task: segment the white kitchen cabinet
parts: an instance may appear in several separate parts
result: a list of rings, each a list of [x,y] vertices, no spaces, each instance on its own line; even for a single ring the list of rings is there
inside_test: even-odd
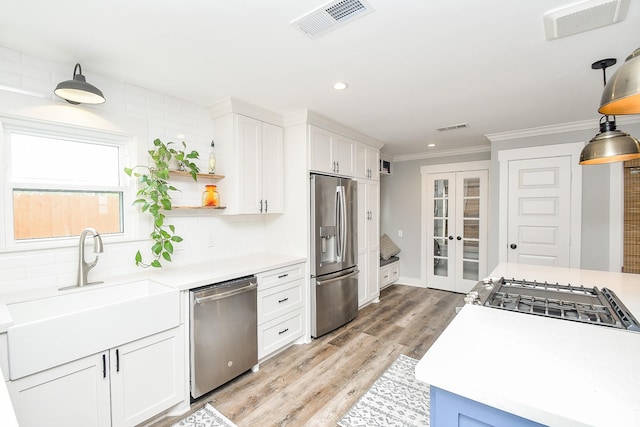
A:
[[[356,177],[366,179],[379,180],[379,149],[367,145],[360,142],[356,142]]]
[[[379,285],[381,290],[398,280],[399,276],[399,260],[394,262],[390,263],[380,267],[380,281]]]
[[[286,347],[304,335],[305,326],[305,311],[304,262],[257,274],[258,288],[258,359],[261,361]]]
[[[72,427],[134,426],[158,414],[184,399],[186,375],[184,371],[184,349],[183,326],[163,332],[90,356],[13,381],[8,381],[7,385],[17,417],[21,427],[61,426]]]
[[[431,173],[426,176],[426,255],[426,275],[428,287],[463,293],[467,292],[483,277],[487,275],[487,216],[488,170],[471,170],[458,172]]]
[[[214,119],[214,138],[218,152],[217,172],[225,175],[225,185],[220,191],[221,204],[226,206],[225,214],[251,214],[282,213],[284,209],[284,185],[283,170],[284,166],[283,143],[283,128],[278,126],[236,113],[231,113]]]
[[[360,179],[358,184],[358,265],[360,272],[358,278],[359,289],[358,294],[359,306],[361,307],[369,303],[378,299],[379,295],[379,184],[377,181]]]
[[[355,176],[355,141],[329,131],[310,125],[309,128],[309,169],[312,171],[351,177]]]

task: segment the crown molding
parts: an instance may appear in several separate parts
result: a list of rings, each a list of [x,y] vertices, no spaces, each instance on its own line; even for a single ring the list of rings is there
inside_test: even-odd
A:
[[[284,116],[284,126],[289,127],[302,124],[309,124],[336,133],[340,135],[379,149],[385,145],[374,138],[350,128],[334,120],[313,111],[306,109]]]
[[[540,136],[576,131],[591,130],[598,131],[599,125],[597,120],[586,120],[574,122],[531,128],[490,134],[484,135],[489,141],[494,142]],[[640,123],[640,116],[634,115],[632,116],[616,116],[616,121],[617,125],[631,124]]]
[[[492,151],[489,145],[478,146],[458,149],[445,150],[429,153],[426,152],[413,154],[403,155],[398,155],[393,157],[393,162],[401,161],[405,161],[418,160],[422,159],[444,157],[460,155],[471,154],[486,152]]]

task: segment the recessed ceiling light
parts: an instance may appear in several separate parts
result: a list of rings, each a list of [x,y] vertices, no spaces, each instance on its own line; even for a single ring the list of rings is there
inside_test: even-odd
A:
[[[426,146],[428,147],[435,147],[435,144],[433,143],[431,143]]]
[[[337,82],[332,86],[334,90],[339,90],[337,91],[345,90],[347,87],[348,89],[348,84],[344,82]]]

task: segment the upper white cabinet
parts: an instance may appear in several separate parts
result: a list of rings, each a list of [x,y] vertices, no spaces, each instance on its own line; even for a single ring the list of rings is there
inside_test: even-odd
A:
[[[367,145],[356,141],[356,177],[366,179],[379,180],[379,149]]]
[[[239,201],[239,213],[247,214],[258,213],[283,213],[283,132],[281,127],[277,126],[244,116],[236,114],[235,119],[237,134],[238,154],[238,168],[239,184],[237,188]]]
[[[313,171],[353,177],[355,174],[355,141],[329,131],[310,125],[309,169]]]
[[[251,214],[282,213],[284,209],[283,150],[283,131],[282,127],[239,114],[232,113],[214,119],[214,138],[218,152],[218,167],[216,172],[226,175],[224,190],[220,193],[221,204],[227,207],[225,214]]]

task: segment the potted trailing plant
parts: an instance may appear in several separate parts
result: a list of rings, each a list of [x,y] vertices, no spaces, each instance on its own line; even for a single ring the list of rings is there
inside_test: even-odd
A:
[[[182,142],[183,149],[174,149],[174,142],[163,143],[159,138],[153,141],[154,149],[147,151],[153,163],[149,166],[141,165],[130,168],[124,168],[125,173],[129,176],[135,176],[138,180],[140,186],[133,204],[140,206],[142,213],[147,212],[151,215],[153,222],[153,229],[150,235],[152,241],[151,254],[154,259],[149,263],[144,262],[140,250],[135,254],[135,261],[137,266],[148,267],[162,267],[162,260],[170,262],[174,250],[173,244],[184,240],[180,236],[175,234],[175,226],[165,222],[165,216],[163,211],[172,209],[172,204],[170,192],[179,190],[168,183],[170,169],[169,164],[172,159],[177,160],[180,169],[188,171],[196,182],[199,169],[191,160],[200,158],[197,151],[186,152],[186,143]]]

